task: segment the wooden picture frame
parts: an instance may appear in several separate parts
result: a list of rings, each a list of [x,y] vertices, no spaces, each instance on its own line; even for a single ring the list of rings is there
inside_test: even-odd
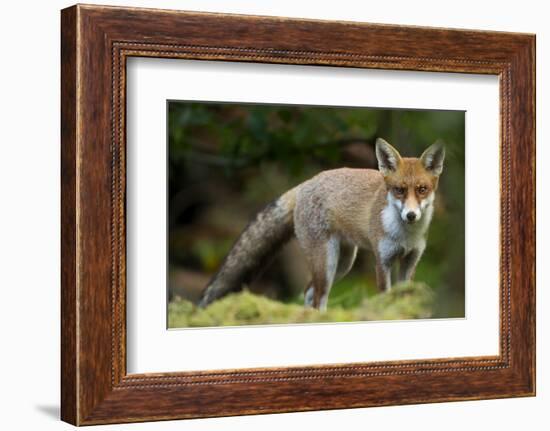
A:
[[[535,395],[535,35],[385,25],[79,5],[62,10],[61,43],[62,171],[61,420],[78,425],[361,407]],[[237,370],[143,374],[126,374],[125,151],[125,64],[131,56],[313,65],[400,70],[454,72],[498,75],[500,84],[501,217],[500,222],[500,355],[494,356]]]

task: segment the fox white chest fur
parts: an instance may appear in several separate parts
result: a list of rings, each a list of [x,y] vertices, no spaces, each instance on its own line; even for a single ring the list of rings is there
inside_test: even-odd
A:
[[[294,235],[298,241],[312,276],[304,295],[305,306],[326,309],[331,286],[336,280],[345,276],[353,266],[359,248],[369,248],[375,253],[377,286],[381,291],[390,290],[392,267],[398,265],[400,282],[410,280],[426,246],[426,236],[433,213],[434,199],[439,177],[442,171],[445,152],[443,146],[437,143],[431,146],[418,158],[402,158],[398,151],[381,138],[375,143],[379,170],[346,168],[324,171],[287,192],[257,215],[233,246],[220,269],[204,291],[200,304],[204,306],[231,291],[240,289],[257,271],[258,267],[285,242]]]

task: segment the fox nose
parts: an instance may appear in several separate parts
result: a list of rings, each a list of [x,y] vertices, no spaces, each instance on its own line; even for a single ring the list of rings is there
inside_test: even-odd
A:
[[[408,221],[411,222],[415,220],[416,219],[416,215],[415,212],[411,211],[409,211],[406,216]]]

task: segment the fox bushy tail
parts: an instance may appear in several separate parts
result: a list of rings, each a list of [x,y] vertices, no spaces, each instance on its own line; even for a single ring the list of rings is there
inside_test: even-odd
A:
[[[250,283],[269,262],[280,247],[290,240],[294,232],[293,214],[295,205],[295,188],[284,194],[261,210],[242,232],[225,258],[220,268],[204,290],[198,305],[204,307],[231,292],[240,290],[244,284]]]

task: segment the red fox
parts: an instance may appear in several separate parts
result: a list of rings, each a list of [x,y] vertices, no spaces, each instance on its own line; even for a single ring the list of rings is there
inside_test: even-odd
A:
[[[312,278],[304,292],[304,306],[326,310],[329,293],[333,283],[347,274],[353,266],[358,248],[372,249],[375,257],[377,286],[382,292],[392,288],[391,271],[394,264],[399,262],[399,281],[411,280],[426,245],[426,235],[432,216],[434,199],[445,156],[444,146],[439,141],[427,148],[419,158],[402,157],[396,149],[383,139],[377,138],[375,151],[379,170],[342,168],[324,171],[288,191],[258,213],[241,234],[226,257],[220,268],[203,292],[199,305],[205,306],[228,293],[242,288],[269,260],[278,249],[295,235],[306,259]]]

